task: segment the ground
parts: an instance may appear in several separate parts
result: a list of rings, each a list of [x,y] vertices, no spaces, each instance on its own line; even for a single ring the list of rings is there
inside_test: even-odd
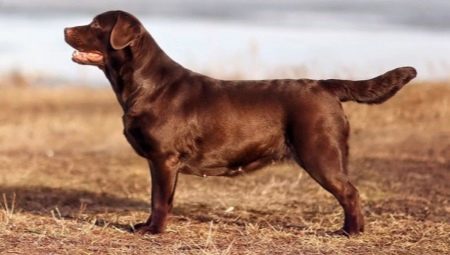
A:
[[[346,103],[345,107],[352,127],[351,143],[350,177],[360,191],[366,223],[366,233],[348,238],[331,234],[342,226],[342,210],[333,197],[325,191],[302,170],[293,164],[275,165],[249,175],[235,178],[181,176],[175,199],[175,207],[165,234],[143,236],[130,233],[130,225],[143,221],[148,217],[150,181],[146,163],[134,153],[122,135],[121,113],[110,88],[65,87],[49,88],[0,86],[0,254],[450,254],[450,84],[436,84],[426,83],[409,85],[386,104],[371,106]]]

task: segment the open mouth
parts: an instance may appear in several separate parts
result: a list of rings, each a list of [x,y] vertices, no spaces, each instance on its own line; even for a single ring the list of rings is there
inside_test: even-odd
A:
[[[72,60],[77,63],[81,64],[94,65],[102,65],[103,63],[103,55],[101,52],[95,51],[81,51],[75,50],[72,55]]]

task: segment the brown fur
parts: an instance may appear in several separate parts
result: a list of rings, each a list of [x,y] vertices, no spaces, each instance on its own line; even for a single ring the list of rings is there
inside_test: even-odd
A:
[[[345,219],[343,229],[345,234],[355,234],[364,230],[364,224],[358,192],[348,179],[347,172],[349,126],[340,101],[355,101],[363,103],[380,103],[391,97],[404,85],[416,76],[416,71],[410,67],[399,68],[373,79],[364,81],[293,79],[275,80],[235,81],[217,80],[188,70],[172,60],[162,51],[150,35],[135,17],[122,11],[112,11],[98,15],[89,25],[65,29],[65,39],[71,46],[83,52],[73,56],[75,62],[97,66],[102,69],[110,82],[123,109],[124,134],[137,153],[148,160],[152,178],[152,213],[146,222],[134,227],[141,233],[158,233],[164,230],[167,216],[172,207],[178,173],[194,174],[201,176],[233,176],[258,169],[274,161],[292,158],[326,189],[334,195],[344,209]]]

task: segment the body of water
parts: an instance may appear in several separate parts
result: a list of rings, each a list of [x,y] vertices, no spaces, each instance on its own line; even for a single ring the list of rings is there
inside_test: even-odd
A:
[[[430,0],[362,1],[293,1],[289,0],[271,1],[215,1],[211,0],[163,1],[75,1],[52,1],[2,0],[0,4],[0,73],[19,71],[31,76],[57,80],[65,80],[78,83],[107,84],[101,71],[94,67],[79,66],[70,61],[72,49],[63,41],[63,27],[89,23],[96,13],[112,9],[123,9],[136,14],[164,50],[177,61],[195,71],[211,73],[223,78],[236,74],[249,79],[293,77],[297,75],[312,78],[366,78],[399,66],[410,65],[417,67],[421,79],[450,79],[450,1]]]

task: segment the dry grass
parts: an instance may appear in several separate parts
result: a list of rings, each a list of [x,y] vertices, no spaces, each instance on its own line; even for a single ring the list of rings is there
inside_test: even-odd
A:
[[[420,84],[406,88],[392,100],[381,106],[345,105],[353,127],[350,172],[363,198],[367,229],[363,235],[347,238],[329,234],[341,226],[342,213],[336,201],[301,170],[292,165],[273,166],[251,175],[231,179],[182,176],[176,195],[174,212],[166,233],[158,236],[139,236],[128,232],[129,225],[146,219],[149,205],[149,176],[145,162],[134,154],[121,134],[121,114],[110,89],[74,88],[22,88],[0,87],[0,253],[23,254],[448,254],[450,250],[450,86],[446,84]]]

